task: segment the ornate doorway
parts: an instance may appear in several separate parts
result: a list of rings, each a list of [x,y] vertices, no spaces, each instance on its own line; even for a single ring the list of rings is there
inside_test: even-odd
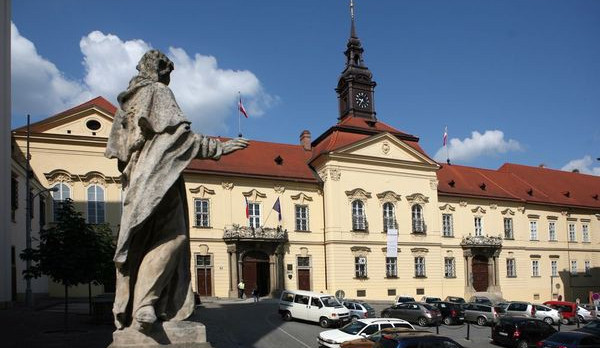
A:
[[[244,256],[242,262],[242,278],[245,283],[245,292],[246,296],[251,296],[252,291],[255,287],[258,289],[260,297],[270,294],[269,256],[265,253],[260,251],[249,251]]]
[[[473,288],[477,291],[487,291],[489,283],[488,282],[489,278],[488,267],[489,269],[488,262],[488,258],[484,256],[480,255],[475,255],[477,256],[473,257],[472,264]]]

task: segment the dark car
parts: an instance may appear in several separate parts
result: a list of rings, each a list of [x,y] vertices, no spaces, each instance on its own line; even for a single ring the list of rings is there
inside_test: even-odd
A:
[[[463,306],[457,303],[441,301],[432,303],[430,304],[434,306],[440,311],[442,316],[442,320],[445,325],[459,324],[464,321],[464,314],[465,312]]]
[[[397,348],[420,347],[429,347],[458,348],[462,348],[464,347],[450,338],[437,335],[428,331],[406,331],[390,334],[383,334],[375,345],[374,347],[381,348]]]
[[[600,319],[596,319],[589,322],[589,323],[578,329],[574,330],[575,331],[590,333],[595,335],[600,336]]]
[[[564,331],[555,333],[539,343],[538,343],[537,347],[542,348],[594,348],[600,347],[600,337],[589,333],[574,331]]]
[[[530,346],[535,346],[537,342],[541,341],[546,338],[557,332],[552,326],[541,320],[535,318],[513,317],[502,317],[492,328],[492,340],[497,344],[520,348],[526,348]]]
[[[433,324],[438,324],[441,322],[442,318],[440,311],[435,307],[429,304],[414,302],[405,303],[397,304],[382,310],[381,317],[388,318],[390,317],[403,319],[410,322],[416,323],[420,326],[425,326]]]
[[[446,302],[452,302],[454,303],[465,304],[466,302],[464,298],[455,296],[448,296],[443,300]]]

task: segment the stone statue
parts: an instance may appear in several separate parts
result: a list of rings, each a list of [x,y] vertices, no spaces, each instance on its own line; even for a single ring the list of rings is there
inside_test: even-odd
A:
[[[190,316],[194,309],[194,298],[191,286],[188,210],[182,172],[193,158],[207,158],[218,160],[221,156],[246,147],[249,143],[246,139],[238,138],[224,142],[195,133],[190,130],[190,123],[182,113],[168,84],[174,65],[162,52],[151,50],[144,54],[136,67],[140,74],[132,78],[127,89],[118,96],[119,107],[116,113],[105,153],[105,157],[118,159],[118,167],[122,174],[123,195],[124,201],[116,252],[114,259],[117,271],[115,303],[113,309],[117,330],[130,327],[142,332],[152,327],[155,322],[182,321]]]

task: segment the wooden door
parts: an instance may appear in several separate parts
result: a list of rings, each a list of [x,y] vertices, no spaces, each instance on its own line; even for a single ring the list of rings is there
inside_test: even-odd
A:
[[[488,259],[484,256],[478,255],[473,258],[472,264],[473,286],[476,291],[487,291],[489,278],[488,271]]]
[[[211,268],[197,268],[197,289],[199,296],[212,296],[212,287]]]
[[[245,286],[244,291],[245,297],[251,296],[252,291],[257,285],[257,261],[244,261],[242,269],[242,279],[244,280]]]
[[[304,290],[309,291],[311,290],[310,283],[310,270],[308,269],[297,269],[298,287],[299,290]]]

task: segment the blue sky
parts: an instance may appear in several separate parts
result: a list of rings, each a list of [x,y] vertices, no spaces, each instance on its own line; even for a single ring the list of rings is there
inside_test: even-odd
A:
[[[240,90],[251,119],[241,121],[244,136],[258,140],[297,144],[300,131],[309,129],[315,138],[336,122],[338,114],[335,86],[345,63],[343,54],[350,29],[348,0],[260,1],[153,1],[13,0],[13,126],[22,125],[28,112],[36,121],[101,94],[116,105],[115,96],[135,73],[135,64],[146,48],[157,48],[167,53],[177,65],[170,84],[180,104],[198,131],[211,135],[234,136],[238,133],[237,94]],[[433,158],[440,151],[444,126],[448,126],[452,162],[491,169],[508,162],[570,170],[576,168],[587,173],[600,175],[600,73],[600,1],[592,0],[439,0],[355,1],[357,32],[365,49],[364,58],[377,83],[374,100],[378,119],[401,130],[419,136],[421,145]]]

